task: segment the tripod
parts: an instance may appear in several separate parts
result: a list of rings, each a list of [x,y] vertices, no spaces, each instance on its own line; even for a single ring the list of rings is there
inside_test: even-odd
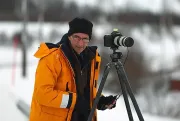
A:
[[[134,96],[132,92],[132,90],[128,81],[128,79],[124,69],[123,65],[119,59],[122,57],[122,53],[120,52],[116,52],[116,49],[113,49],[113,54],[110,55],[110,56],[112,60],[112,61],[108,63],[105,67],[104,73],[102,77],[101,83],[100,83],[98,91],[89,116],[88,119],[88,121],[92,121],[92,118],[94,114],[94,112],[96,108],[100,98],[105,82],[109,72],[112,66],[114,66],[116,69],[118,76],[121,87],[122,92],[124,99],[124,100],[126,107],[129,119],[129,121],[134,121],[130,107],[127,94],[127,91],[131,99],[137,114],[140,121],[144,121],[144,119],[142,115],[138,105]]]

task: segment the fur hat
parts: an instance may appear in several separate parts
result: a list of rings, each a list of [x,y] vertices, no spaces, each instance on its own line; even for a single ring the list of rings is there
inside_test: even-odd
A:
[[[90,39],[91,39],[92,33],[93,24],[88,20],[83,18],[74,18],[73,20],[69,22],[69,27],[68,36],[72,35],[74,33],[83,33],[88,34]]]

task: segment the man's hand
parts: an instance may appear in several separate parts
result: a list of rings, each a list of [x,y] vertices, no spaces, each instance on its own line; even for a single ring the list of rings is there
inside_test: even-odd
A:
[[[116,107],[116,101],[118,100],[115,100],[112,104],[106,105],[105,104],[106,109],[111,109],[115,107]]]
[[[117,96],[113,96],[112,95],[105,97],[106,96],[101,96],[99,102],[97,106],[97,109],[102,110],[108,109],[112,109],[112,108],[116,107]]]

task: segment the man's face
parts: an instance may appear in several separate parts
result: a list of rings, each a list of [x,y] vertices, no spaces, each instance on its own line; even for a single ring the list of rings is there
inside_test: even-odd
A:
[[[89,36],[87,34],[81,33],[76,33],[72,34],[70,37],[69,35],[69,39],[74,50],[79,54],[85,49],[89,42]]]

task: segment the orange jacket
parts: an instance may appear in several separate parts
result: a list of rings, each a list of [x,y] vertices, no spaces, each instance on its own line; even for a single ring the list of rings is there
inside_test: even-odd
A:
[[[41,43],[41,44],[38,50],[35,54],[35,57],[40,58],[37,68],[36,73],[34,89],[31,106],[30,116],[30,120],[28,121],[69,121],[71,120],[71,116],[76,102],[76,86],[75,82],[74,75],[75,74],[69,62],[69,61],[63,52],[61,48],[61,46],[54,48],[49,49],[47,45],[45,43]],[[92,108],[92,103],[95,97],[96,97],[97,89],[97,83],[100,67],[101,58],[99,57],[97,50],[95,58],[91,61],[90,89],[90,105]],[[95,111],[94,119],[97,117]],[[68,86],[68,92],[66,89]]]

